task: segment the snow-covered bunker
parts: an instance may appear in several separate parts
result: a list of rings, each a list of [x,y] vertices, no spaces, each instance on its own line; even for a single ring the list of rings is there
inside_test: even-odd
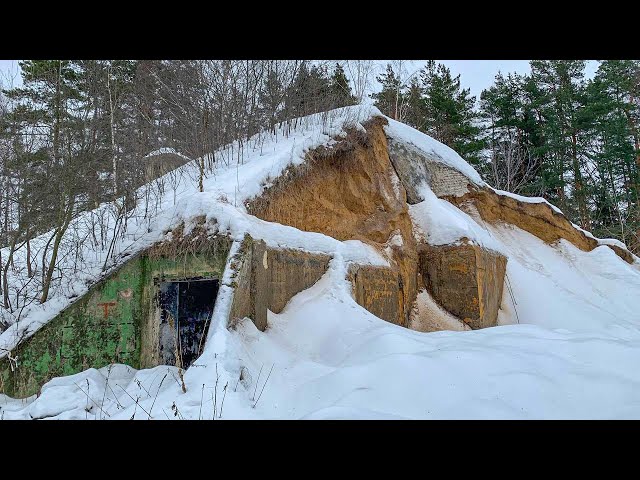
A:
[[[169,251],[169,245],[158,245],[134,256],[115,271],[90,288],[88,293],[78,299],[28,339],[19,344],[13,351],[11,357],[19,360],[12,363],[10,356],[0,361],[0,391],[16,396],[28,396],[38,391],[41,385],[53,377],[73,374],[91,367],[97,368],[113,363],[124,363],[138,369],[166,363],[176,364],[176,340],[181,343],[182,363],[191,363],[201,345],[214,304],[219,280],[223,271],[231,242],[224,236],[216,236],[200,243],[196,250],[188,252]],[[200,298],[193,302],[194,292]]]
[[[376,114],[368,115],[327,142],[305,150],[299,161],[288,164],[272,178],[264,178],[257,193],[242,200],[243,206],[231,206],[224,195],[193,199],[204,212],[189,225],[172,223],[161,240],[134,254],[29,337],[16,342],[9,355],[0,359],[0,391],[16,398],[35,394],[49,379],[119,362],[140,369],[166,364],[189,368],[203,350],[211,320],[218,317],[229,329],[248,316],[262,332],[269,327],[268,312],[280,313],[292,297],[315,284],[327,271],[333,258],[349,250],[347,276],[356,302],[381,319],[418,331],[478,329],[497,325],[504,295],[508,257],[493,237],[478,225],[500,222],[514,225],[550,243],[562,238],[587,252],[601,243],[575,227],[561,213],[540,199],[536,202],[490,189],[470,166],[447,147],[399,123]],[[295,233],[297,246],[274,240],[284,226]],[[381,261],[375,265],[364,261],[372,256],[353,254],[369,247]],[[608,245],[629,263],[635,261],[627,251],[615,245]]]

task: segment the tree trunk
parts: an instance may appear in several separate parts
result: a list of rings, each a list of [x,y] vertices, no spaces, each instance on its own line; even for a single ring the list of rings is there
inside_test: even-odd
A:
[[[17,239],[17,232],[13,237],[11,243],[9,251],[9,255],[3,269],[3,280],[2,284],[3,290],[3,305],[5,309],[11,309],[10,299],[9,299],[8,276],[8,270],[11,263],[12,263]]]
[[[576,199],[578,204],[581,226],[584,229],[590,231],[591,229],[591,224],[586,204],[586,203],[582,173],[581,172],[577,154],[577,141],[576,134],[572,133],[571,137],[572,143],[572,164],[574,172],[574,180],[576,195]]]
[[[55,119],[54,128],[53,146],[54,154],[54,158],[56,165],[59,165],[60,157],[60,152],[59,154],[60,146],[60,133],[61,111],[61,77],[62,63],[59,59],[58,64],[58,69],[56,85]]]
[[[626,109],[622,109],[626,117],[631,130],[634,141],[635,157],[635,163],[636,171],[635,178],[636,196],[635,201],[637,209],[637,218],[640,222],[640,205],[638,200],[638,196],[640,191],[640,136],[636,125],[632,117]],[[635,105],[633,94],[630,99],[630,104]]]
[[[42,294],[40,301],[41,304],[46,302],[48,298],[51,283],[57,259],[60,243],[70,223],[72,216],[74,204],[74,199],[71,198],[63,223],[55,232],[55,239],[52,253],[52,257],[45,275]]]
[[[109,98],[110,118],[110,131],[112,151],[112,164],[113,186],[113,190],[114,198],[117,198],[118,194],[117,171],[117,159],[115,137],[114,114],[114,105],[112,92],[111,87],[110,79],[111,71],[110,65],[107,69],[107,86]]]
[[[30,240],[29,236],[31,232],[27,231],[26,252],[27,271],[29,279],[30,278],[32,278],[34,274],[32,267],[31,260],[31,253]]]

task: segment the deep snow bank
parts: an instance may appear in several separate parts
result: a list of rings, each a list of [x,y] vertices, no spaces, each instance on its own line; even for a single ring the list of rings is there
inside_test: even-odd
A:
[[[349,285],[344,281],[345,263],[338,258],[324,277],[312,287],[296,296],[280,315],[271,314],[269,330],[260,333],[249,319],[245,320],[235,331],[217,330],[209,340],[204,354],[186,373],[187,394],[182,393],[174,367],[162,367],[136,372],[119,365],[113,368],[106,390],[107,369],[92,370],[48,382],[39,399],[23,402],[0,398],[3,418],[149,418],[212,418],[214,407],[222,419],[245,418],[428,418],[640,418],[640,372],[636,367],[640,359],[640,335],[637,329],[602,325],[597,331],[577,332],[521,324],[464,332],[418,333],[384,322],[358,306],[350,296]]]
[[[563,240],[551,245],[516,227],[490,224],[461,211],[425,190],[425,202],[411,206],[411,215],[423,235],[435,243],[455,241],[460,235],[504,253],[509,258],[499,327],[473,331],[419,333],[380,320],[354,302],[346,276],[349,261],[385,262],[379,255],[359,242],[340,242],[329,237],[258,220],[245,212],[242,201],[260,192],[264,180],[275,177],[291,163],[302,162],[305,149],[329,141],[331,132],[310,128],[256,150],[244,164],[221,169],[205,183],[205,194],[198,193],[186,179],[163,197],[156,220],[132,222],[131,235],[118,246],[119,251],[136,251],[163,237],[164,229],[204,212],[217,219],[217,227],[238,239],[246,231],[274,244],[333,254],[328,272],[312,287],[296,295],[280,314],[269,314],[269,328],[261,333],[248,318],[230,332],[222,322],[233,291],[225,285],[221,290],[203,355],[184,374],[187,393],[183,393],[176,368],[164,366],[138,371],[119,365],[51,380],[36,399],[14,400],[0,395],[0,418],[150,418],[335,418],[640,418],[640,315],[637,303],[640,296],[640,270],[624,262],[604,245],[585,252]],[[458,155],[409,127],[391,124],[394,133],[419,149],[435,149],[443,161],[478,183],[479,177]],[[69,301],[62,287],[46,309],[27,312],[25,323],[49,319]],[[97,276],[103,258],[98,255],[77,282]],[[0,336],[9,348],[17,330]]]

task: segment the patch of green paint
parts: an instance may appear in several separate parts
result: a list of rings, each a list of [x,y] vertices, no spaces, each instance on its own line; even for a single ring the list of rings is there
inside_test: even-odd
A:
[[[47,350],[40,358],[35,361],[34,370],[39,374],[45,374],[48,372],[51,359],[50,353]]]
[[[0,360],[0,392],[15,397],[25,397],[38,392],[41,386],[53,377],[74,374],[91,367],[100,368],[113,363],[124,363],[136,368],[141,368],[142,341],[150,324],[148,320],[154,311],[155,291],[154,279],[164,279],[192,277],[213,277],[222,275],[230,245],[228,238],[221,241],[208,251],[197,254],[185,254],[175,258],[156,257],[145,254],[132,259],[111,275],[90,289],[88,293],[79,299],[12,352],[18,359],[18,368],[13,372],[7,358]]]

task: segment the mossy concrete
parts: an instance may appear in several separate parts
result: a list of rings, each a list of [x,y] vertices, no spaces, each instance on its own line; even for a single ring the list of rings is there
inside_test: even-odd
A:
[[[148,368],[158,364],[158,341],[156,282],[164,280],[199,277],[221,278],[230,246],[230,240],[225,237],[216,237],[208,242],[197,252],[183,253],[168,257],[151,249],[131,259],[113,273],[95,285],[85,294],[12,351],[12,357],[17,358],[17,366],[12,366],[7,358],[0,360],[0,392],[13,397],[25,397],[37,393],[42,385],[52,378],[74,374],[89,368],[100,368],[113,363],[122,363],[137,368]]]

